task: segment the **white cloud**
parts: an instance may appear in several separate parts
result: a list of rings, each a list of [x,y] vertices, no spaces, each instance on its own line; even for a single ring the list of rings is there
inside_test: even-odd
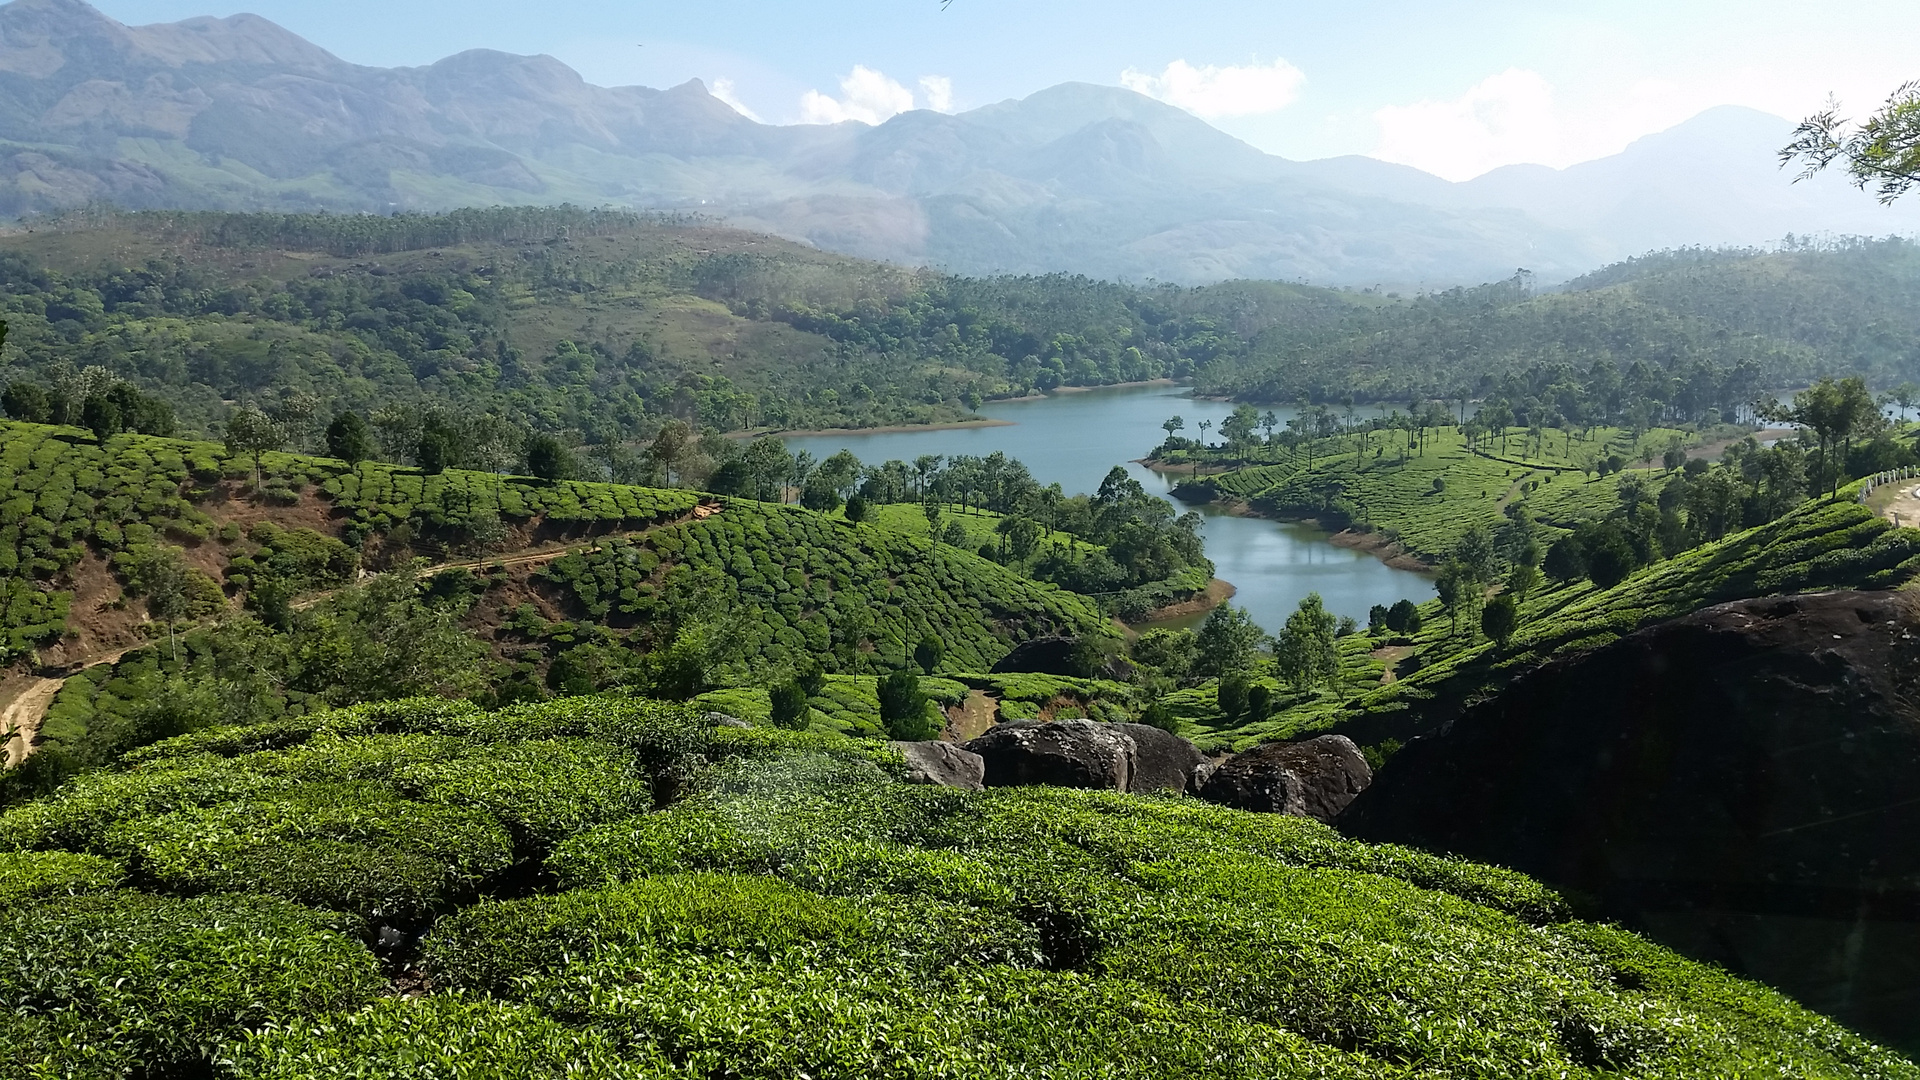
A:
[[[1570,100],[1537,72],[1513,68],[1482,80],[1457,98],[1383,107],[1373,113],[1380,135],[1373,157],[1417,167],[1453,181],[1466,180],[1506,164],[1533,163],[1559,168],[1620,152],[1637,138],[1668,129],[1711,107],[1737,103],[1793,119],[1808,111],[1802,101],[1819,99],[1775,74],[1751,66],[1678,80],[1649,78],[1599,89],[1587,88],[1586,96]]]
[[[927,102],[927,108],[937,112],[948,113],[953,111],[954,103],[952,79],[948,77],[931,75],[920,77],[919,83]]]
[[[1460,97],[1449,101],[1423,100],[1410,105],[1385,107],[1373,113],[1380,130],[1380,144],[1372,155],[1380,159],[1410,165],[1451,180],[1467,180],[1497,166],[1520,161],[1555,163],[1561,157],[1560,128],[1551,87],[1539,73],[1513,68],[1481,81]]]
[[[857,65],[839,82],[843,97],[835,99],[814,90],[808,90],[801,100],[802,122],[812,124],[831,124],[851,120],[871,125],[879,124],[894,115],[914,108],[914,96],[911,90],[881,72]]]
[[[1293,102],[1306,76],[1289,62],[1278,59],[1267,65],[1217,67],[1212,65],[1197,68],[1180,59],[1171,62],[1159,76],[1129,68],[1119,76],[1122,86],[1181,108],[1205,118],[1245,116],[1276,112]]]
[[[737,97],[735,85],[730,78],[715,78],[710,88],[711,95],[730,107],[743,116],[756,122],[761,122],[761,118]]]

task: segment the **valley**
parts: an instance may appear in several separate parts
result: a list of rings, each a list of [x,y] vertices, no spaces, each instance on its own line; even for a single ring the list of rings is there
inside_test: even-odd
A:
[[[598,85],[558,59],[477,49],[370,67],[254,14],[129,26],[78,0],[0,4],[0,215],[0,397],[0,1076],[37,1080],[1175,1080],[1920,1078],[1920,804],[1910,794],[1920,755],[1920,269],[1911,83],[1864,128],[1833,110],[1792,122],[1728,104],[1609,134],[1530,70],[1361,105],[1331,64],[1128,65],[1117,87],[1070,81],[984,104],[930,66],[911,87],[860,61],[835,97],[811,89],[846,37],[874,43],[928,13],[900,8],[828,43],[781,11],[648,9],[645,42],[598,34],[630,70],[759,63],[666,88]],[[928,57],[1028,65],[1014,36],[964,49],[977,25],[1060,15],[961,2],[924,36]],[[1377,156],[1290,161],[1226,133],[1324,126],[1380,129]],[[1140,11],[1046,44],[1068,56],[1151,25],[1172,50],[1219,13]],[[1366,25],[1367,94],[1412,92],[1425,67],[1375,49],[1405,27]],[[1615,141],[1563,169],[1534,164],[1546,129]],[[733,52],[773,31],[814,70]],[[673,40],[703,18],[728,21],[725,49]],[[390,46],[446,41],[394,8]],[[772,87],[801,103],[801,124],[751,111]],[[485,41],[515,13],[469,9],[454,18]],[[352,6],[300,16],[350,42]]]

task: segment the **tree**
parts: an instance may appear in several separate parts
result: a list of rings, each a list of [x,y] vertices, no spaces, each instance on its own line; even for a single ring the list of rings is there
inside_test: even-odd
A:
[[[421,435],[415,456],[421,470],[428,475],[439,475],[454,464],[457,459],[457,447],[452,433],[439,428],[430,428]]]
[[[1418,607],[1412,600],[1403,598],[1389,608],[1387,624],[1394,631],[1407,634],[1417,634],[1422,628],[1422,618]]]
[[[691,440],[691,430],[685,422],[672,418],[664,424],[649,447],[648,455],[662,470],[667,486],[673,486],[676,472],[689,451]]]
[[[1481,628],[1484,633],[1504,648],[1511,639],[1518,627],[1519,619],[1517,604],[1511,595],[1503,593],[1488,601],[1481,614]]]
[[[1558,540],[1550,547],[1542,564],[1542,568],[1548,577],[1560,582],[1571,581],[1585,576],[1587,572],[1585,552],[1579,540],[1572,534]]]
[[[336,415],[325,431],[326,451],[328,455],[352,466],[371,456],[373,450],[371,434],[365,421],[355,412],[347,410]]]
[[[262,457],[265,452],[280,449],[286,438],[284,430],[263,412],[252,405],[243,405],[227,421],[224,440],[228,453],[250,455],[253,461],[255,486],[260,485],[262,474]]]
[[[46,423],[50,420],[51,403],[46,390],[38,384],[24,381],[16,381],[9,384],[4,392],[0,392],[0,407],[4,407],[9,418],[17,421],[31,423]]]
[[[1201,676],[1220,675],[1243,671],[1251,667],[1264,635],[1249,613],[1224,603],[1210,613],[1196,634],[1194,671]]]
[[[1169,442],[1174,437],[1176,433],[1184,428],[1185,424],[1184,420],[1180,415],[1175,415],[1162,423],[1162,427],[1166,431]]]
[[[528,437],[524,451],[528,472],[534,477],[548,481],[564,480],[574,474],[574,466],[572,456],[565,445],[553,434],[541,432]]]
[[[1178,682],[1186,679],[1196,660],[1198,647],[1197,638],[1193,631],[1184,629],[1155,628],[1144,633],[1133,643],[1131,653],[1135,661],[1155,669],[1165,676]]]
[[[105,395],[92,395],[85,399],[82,408],[81,425],[91,431],[100,442],[104,443],[111,435],[116,434],[123,429],[121,410],[113,400]]]
[[[850,522],[858,523],[864,520],[868,514],[869,506],[867,500],[859,494],[855,494],[846,501],[844,509],[845,518]]]
[[[940,638],[928,633],[920,639],[914,650],[914,661],[926,675],[932,675],[944,656],[944,645]]]
[[[1828,481],[1832,493],[1836,494],[1846,458],[1855,436],[1866,432],[1882,418],[1862,378],[1856,376],[1837,381],[1824,376],[1806,390],[1795,394],[1791,407],[1773,412],[1773,417],[1798,424],[1814,432],[1818,449],[1817,475]]]
[[[774,727],[787,730],[804,730],[809,726],[810,714],[809,694],[798,682],[790,681],[773,686],[770,690],[771,714],[770,720]]]
[[[1244,672],[1233,672],[1222,677],[1216,688],[1216,704],[1223,716],[1230,721],[1238,720],[1246,708],[1250,680]]]
[[[1631,543],[1619,527],[1611,522],[1602,522],[1584,531],[1580,538],[1588,578],[1601,588],[1609,588],[1621,582],[1639,563]]]
[[[1837,99],[1829,99],[1827,108],[1802,120],[1789,143],[1778,152],[1782,167],[1797,161],[1804,165],[1795,182],[1806,179],[1837,163],[1843,163],[1853,183],[1863,190],[1875,185],[1879,202],[1891,204],[1920,181],[1920,81],[1905,83],[1894,91],[1875,114],[1855,128],[1838,115],[1841,107]]]
[[[929,700],[920,687],[920,676],[910,671],[900,670],[889,673],[880,679],[876,688],[882,723],[890,738],[901,741],[924,741],[938,734],[941,725],[929,715]]]
[[[1316,591],[1302,599],[1277,637],[1274,649],[1276,665],[1282,677],[1291,685],[1300,689],[1309,689],[1334,681],[1338,673],[1338,619],[1325,609],[1323,600]]]

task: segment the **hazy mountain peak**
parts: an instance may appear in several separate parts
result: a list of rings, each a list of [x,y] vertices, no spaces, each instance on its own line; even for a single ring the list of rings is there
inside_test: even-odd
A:
[[[352,65],[252,14],[128,28],[80,0],[13,0],[0,10],[0,214],[17,214],[104,201],[129,205],[381,210],[532,201],[698,208],[826,247],[975,273],[1057,271],[1195,282],[1236,275],[1397,286],[1445,285],[1504,277],[1523,264],[1550,282],[1653,247],[1770,241],[1790,232],[1883,233],[1920,225],[1920,205],[1889,212],[1833,176],[1796,186],[1772,162],[1788,123],[1751,109],[1720,108],[1635,143],[1620,155],[1559,170],[1517,165],[1457,186],[1416,170],[1359,157],[1295,163],[1266,154],[1169,104],[1123,88],[1071,82],[957,115],[912,110],[880,124],[766,126],[744,118],[693,79],[669,89],[596,87],[558,59],[479,48],[416,68],[382,69]]]

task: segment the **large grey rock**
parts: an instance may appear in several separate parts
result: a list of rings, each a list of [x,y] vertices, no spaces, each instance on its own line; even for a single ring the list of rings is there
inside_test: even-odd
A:
[[[980,756],[985,762],[985,787],[1041,785],[1119,791],[1128,791],[1138,750],[1134,739],[1118,726],[1081,719],[1046,722],[1018,721],[1004,723],[964,745],[966,749]]]
[[[975,791],[982,790],[985,773],[985,763],[981,756],[955,744],[935,741],[897,742],[891,744],[905,759],[907,766],[906,780],[911,783],[943,786]]]
[[[750,729],[754,725],[737,717],[715,711],[705,713],[705,718],[710,725],[719,728]]]
[[[1372,770],[1355,744],[1343,735],[1325,735],[1301,742],[1265,744],[1230,758],[1211,772],[1200,789],[1201,798],[1244,810],[1310,817],[1328,823],[1372,782]]]
[[[1169,732],[1148,725],[1133,723],[1117,723],[1109,726],[1124,732],[1135,741],[1136,755],[1127,791],[1139,793],[1166,791],[1184,792],[1198,789],[1194,779],[1197,770],[1206,759],[1193,743]]]

